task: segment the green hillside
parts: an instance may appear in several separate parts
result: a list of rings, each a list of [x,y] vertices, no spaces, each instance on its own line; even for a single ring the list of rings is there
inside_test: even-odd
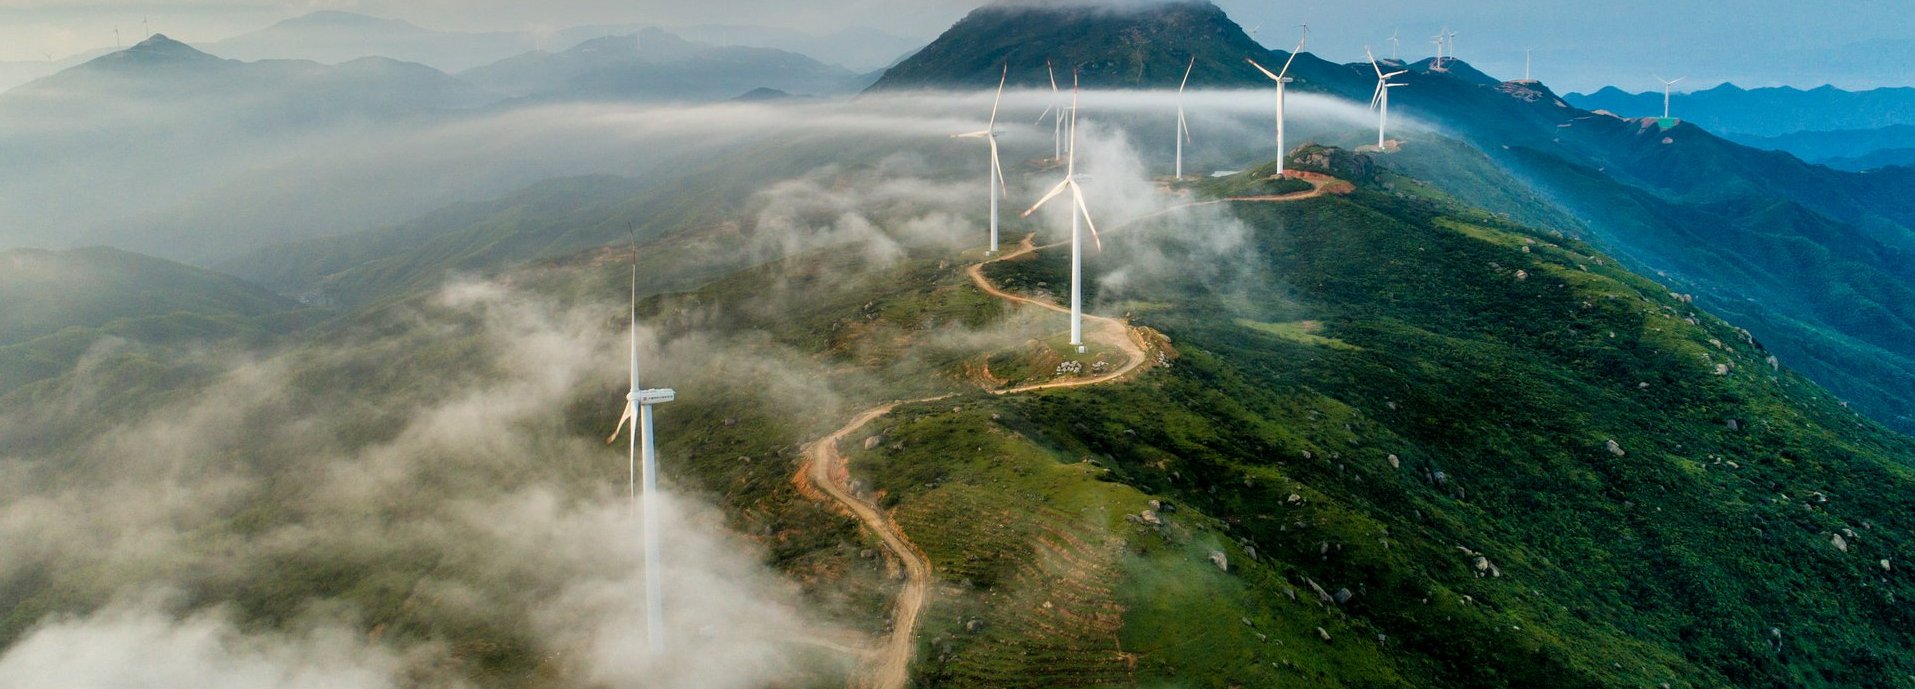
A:
[[[237,338],[253,343],[309,325],[324,314],[230,276],[125,251],[98,247],[63,251],[20,249],[0,252],[0,392],[0,396],[26,384],[62,374],[105,339],[157,346],[184,345]]]

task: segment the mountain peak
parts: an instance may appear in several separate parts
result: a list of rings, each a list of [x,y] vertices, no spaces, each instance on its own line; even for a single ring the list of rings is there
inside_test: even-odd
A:
[[[1009,65],[1009,82],[1023,86],[1049,86],[1051,77],[1045,64],[1053,65],[1059,88],[1068,88],[1073,70],[1079,73],[1086,87],[1106,88],[1175,87],[1192,58],[1197,59],[1189,81],[1196,86],[1245,83],[1258,76],[1243,60],[1271,56],[1215,5],[1206,0],[1132,0],[1092,3],[1079,0],[1019,0],[989,4],[972,11],[927,47],[888,70],[872,89],[994,87],[1001,65]]]
[[[202,61],[218,61],[218,58],[161,34],[157,33],[137,44],[122,51],[104,56],[95,61],[120,65],[143,64],[157,64]]]

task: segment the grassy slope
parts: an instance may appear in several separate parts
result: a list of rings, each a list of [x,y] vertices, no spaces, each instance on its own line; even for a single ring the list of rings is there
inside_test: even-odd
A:
[[[1264,261],[1248,304],[1189,285],[1144,321],[1169,333],[1184,357],[1139,383],[995,401],[997,424],[965,411],[894,423],[883,450],[860,464],[902,497],[901,518],[951,502],[963,520],[919,520],[923,546],[957,583],[977,578],[974,558],[1010,550],[1021,573],[1055,556],[994,532],[1064,531],[1089,544],[1115,539],[1123,568],[1099,603],[1126,616],[1114,638],[1049,652],[1118,659],[1138,682],[1174,681],[1186,686],[1332,685],[1507,686],[1889,686],[1909,669],[1907,586],[1875,564],[1907,553],[1911,444],[1859,419],[1793,374],[1769,370],[1764,352],[1736,332],[1581,245],[1473,213],[1366,192],[1353,199],[1242,207]],[[1068,642],[1039,616],[1000,604],[1058,596],[1081,578],[997,576],[1009,585],[960,597],[928,625],[926,678],[954,686],[1061,683],[1036,671],[1062,665],[1036,653],[989,653],[995,647]],[[1153,529],[1109,517],[1137,509],[1147,493],[1199,508],[1166,515],[1178,537],[1159,544]],[[1265,324],[1316,320],[1338,348],[1239,324],[1238,317]],[[1208,537],[1240,564],[1249,543],[1267,560],[1221,576],[1200,557]],[[1291,603],[1284,590],[1314,596],[1305,579],[1354,594],[1344,606]],[[995,511],[1026,512],[1027,521],[951,537]],[[953,621],[981,614],[986,632],[970,635]],[[1831,535],[1853,531],[1849,553],[1833,548]],[[1168,592],[1191,606],[1157,603]],[[1334,641],[1310,639],[1322,624]]]

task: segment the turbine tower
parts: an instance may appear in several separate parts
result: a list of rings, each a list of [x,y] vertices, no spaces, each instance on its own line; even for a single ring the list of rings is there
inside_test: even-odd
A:
[[[653,434],[653,405],[674,401],[676,392],[671,389],[645,389],[640,385],[636,304],[637,268],[636,242],[634,245],[630,339],[630,388],[626,398],[628,402],[607,444],[614,442],[628,420],[633,421],[629,444],[631,474],[628,495],[641,509],[646,605],[647,645],[653,653],[662,652],[664,644],[661,561],[658,528],[658,505],[657,470]],[[643,501],[639,500],[639,485],[642,479]]]
[[[1533,49],[1526,49],[1525,62],[1524,83],[1534,83],[1531,77],[1531,68],[1533,56]]]
[[[1098,249],[1101,250],[1101,240],[1092,221],[1074,172],[1074,147],[1075,142],[1074,125],[1077,111],[1078,75],[1073,71],[1073,88],[1069,145],[1066,150],[1067,160],[1066,177],[1042,197],[1029,209],[1023,212],[1022,217],[1028,217],[1046,203],[1067,190],[1071,193],[1071,305],[1070,344],[1076,347],[1080,353],[1084,351],[1082,335],[1082,242],[1083,227],[1087,226]]]
[[[1298,54],[1302,52],[1307,41],[1307,25],[1297,47],[1292,52],[1279,72],[1273,73],[1254,61],[1247,59],[1256,69],[1274,81],[1276,85],[1275,131],[1277,150],[1277,176],[1282,177],[1285,172],[1285,158],[1287,151],[1285,144],[1285,97],[1288,83],[1295,81],[1286,75]]]
[[[1008,63],[1003,68],[987,129],[980,131],[954,135],[957,138],[984,138],[989,145],[990,155],[989,179],[988,183],[990,196],[990,216],[989,253],[994,254],[999,250],[999,216],[1000,194],[1005,189],[998,148],[995,136],[995,120],[1008,72]]]
[[[1403,84],[1389,83],[1389,79],[1407,73],[1408,70],[1401,70],[1385,74],[1366,47],[1366,52],[1378,77],[1377,84],[1370,107],[1379,111],[1379,124],[1378,147],[1379,151],[1386,151],[1386,133],[1389,115],[1388,104],[1388,89],[1407,85]]]
[[[1185,141],[1189,138],[1189,134],[1185,114],[1183,98],[1190,74],[1194,68],[1194,55],[1190,61],[1179,87],[1177,107],[1177,120],[1175,142],[1175,159],[1174,178],[1179,180],[1183,179],[1183,149]]]
[[[1654,77],[1664,84],[1664,109],[1662,119],[1666,120],[1670,119],[1670,112],[1671,90],[1674,84],[1678,83],[1686,79],[1686,77],[1679,77],[1673,80],[1665,80],[1658,76]]]

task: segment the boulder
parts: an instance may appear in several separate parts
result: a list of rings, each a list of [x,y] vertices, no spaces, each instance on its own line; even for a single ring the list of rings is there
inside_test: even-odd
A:
[[[1219,550],[1212,550],[1209,554],[1209,560],[1221,570],[1227,572],[1229,568],[1228,563],[1227,555],[1223,552]]]
[[[1831,540],[1832,545],[1840,551],[1843,552],[1848,552],[1848,544],[1846,539],[1840,534],[1833,534]]]
[[[1323,641],[1327,643],[1331,641],[1331,636],[1323,627],[1317,627],[1316,630]]]
[[[1340,588],[1334,595],[1335,602],[1340,605],[1346,603],[1355,595],[1347,588]]]
[[[1610,439],[1605,441],[1606,449],[1613,455],[1619,457],[1626,456],[1626,452],[1617,441]]]
[[[874,435],[865,439],[863,443],[863,450],[872,450],[881,444],[882,440],[882,436]]]
[[[1392,468],[1400,468],[1400,458],[1394,454],[1388,454],[1387,459]]]

